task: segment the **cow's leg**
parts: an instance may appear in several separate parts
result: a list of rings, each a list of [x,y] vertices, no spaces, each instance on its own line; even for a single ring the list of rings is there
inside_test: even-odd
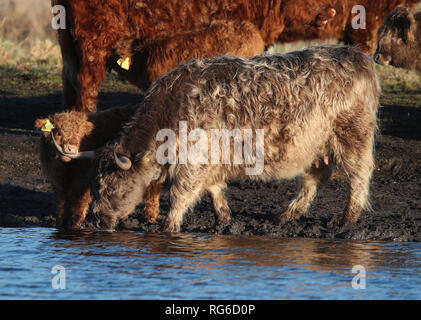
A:
[[[369,108],[361,104],[361,106],[355,106],[354,111],[355,114],[339,115],[336,121],[335,136],[335,142],[333,147],[337,164],[341,166],[345,172],[349,180],[349,200],[345,212],[343,222],[357,222],[362,210],[370,208],[368,198],[370,181],[374,166],[373,152],[374,140],[374,135],[376,124],[376,117],[370,112]]]
[[[78,101],[78,94],[79,94],[78,90],[79,86],[78,84],[77,75],[79,71],[79,64],[77,52],[76,43],[72,37],[69,29],[58,29],[58,40],[60,45],[63,64],[62,72],[63,92],[63,110],[80,110],[80,106],[77,105]]]
[[[368,199],[370,181],[374,166],[372,142],[373,138],[368,144],[357,149],[353,152],[350,151],[342,160],[342,165],[349,179],[349,200],[345,212],[343,222],[356,222],[359,218],[362,210],[371,208]]]
[[[228,223],[231,219],[230,214],[230,210],[227,201],[223,195],[222,191],[226,188],[226,184],[225,183],[221,183],[219,184],[215,184],[210,187],[207,188],[207,190],[210,194],[213,202],[213,205],[218,217],[218,222],[221,224]]]
[[[145,205],[143,213],[144,220],[147,222],[155,222],[159,214],[159,202],[161,190],[162,185],[156,182],[157,181],[152,181],[150,185],[148,187],[145,192],[144,201],[145,201]]]
[[[76,103],[81,106],[81,110],[77,111],[88,112],[92,113],[96,112],[98,91],[100,85],[105,80],[106,72],[107,50],[92,50],[83,52],[82,60],[80,70],[78,76],[80,102]]]
[[[332,168],[332,164],[329,166],[324,163],[317,167],[315,166],[311,167],[307,172],[302,175],[301,180],[301,188],[296,198],[292,200],[287,209],[280,217],[282,222],[292,221],[299,219],[301,215],[305,213],[316,195],[318,186],[321,181],[326,180],[329,176]]]
[[[165,223],[165,228],[163,229],[167,232],[179,232],[184,213],[188,208],[193,207],[196,202],[203,193],[204,190],[203,185],[204,178],[203,171],[196,168],[187,169],[187,165],[181,165],[180,171],[178,169],[177,175],[173,178],[174,182],[171,187],[170,192],[170,197],[171,205],[169,213]]]
[[[69,80],[69,76],[64,69],[62,73],[63,93],[63,109],[66,110],[78,110],[82,108],[78,105],[77,107],[78,97],[78,91],[73,84],[73,83],[70,78]],[[63,63],[65,63],[64,60]]]

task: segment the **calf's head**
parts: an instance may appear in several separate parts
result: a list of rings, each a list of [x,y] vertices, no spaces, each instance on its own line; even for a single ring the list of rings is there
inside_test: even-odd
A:
[[[34,126],[41,130],[46,140],[47,140],[53,145],[57,152],[57,157],[60,157],[62,161],[68,162],[72,159],[91,158],[95,155],[93,151],[80,151],[84,140],[92,131],[94,129],[94,125],[89,121],[86,113],[70,111],[56,114],[48,118],[42,119],[37,119]]]
[[[384,22],[378,31],[378,41],[376,50],[374,56],[374,60],[381,65],[391,65],[399,67],[411,68],[411,64],[417,51],[417,22],[411,9],[401,5],[398,6],[387,15]]]

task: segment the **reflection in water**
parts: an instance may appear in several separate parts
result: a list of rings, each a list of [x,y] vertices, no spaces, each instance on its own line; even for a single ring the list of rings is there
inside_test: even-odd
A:
[[[19,229],[19,237],[10,229],[0,229],[0,245],[9,242],[7,248],[0,247],[0,254],[6,258],[9,254],[8,267],[23,257],[32,261],[18,270],[27,270],[20,276],[24,278],[26,273],[29,280],[36,274],[45,273],[46,283],[31,285],[38,289],[23,293],[23,297],[33,297],[35,291],[36,297],[57,298],[104,299],[132,298],[161,299],[232,299],[323,298],[340,299],[357,298],[421,298],[421,253],[421,245],[417,243],[389,243],[344,241],[294,238],[288,239],[271,239],[260,237],[246,237],[188,234],[145,234],[128,231],[114,232],[61,232],[49,229]],[[68,288],[59,293],[52,291],[48,283],[51,267],[58,264],[66,266]],[[367,274],[367,288],[363,290],[352,290],[351,281],[354,276],[351,272],[353,265],[365,266]],[[5,272],[0,267],[0,298],[11,296],[10,289],[17,285],[11,279],[1,282]],[[10,239],[15,239],[13,244]]]
[[[314,271],[333,270],[350,272],[352,266],[362,264],[367,270],[378,267],[383,262],[390,267],[389,252],[381,249],[387,244],[379,242],[369,242],[341,241],[318,239],[295,238],[281,239],[270,239],[262,237],[252,236],[243,237],[214,235],[214,236],[191,234],[141,234],[132,232],[96,233],[85,232],[55,232],[51,238],[71,241],[59,245],[64,247],[80,248],[92,246],[96,248],[114,246],[126,248],[124,255],[132,256],[157,255],[176,255],[187,260],[185,267],[190,268],[196,267],[189,259],[194,258],[199,264],[205,260],[208,265],[202,263],[201,267],[210,267],[226,264],[235,265],[245,265],[265,267],[274,267],[299,266]],[[395,256],[392,262],[400,262],[407,259],[406,255],[412,253],[398,252],[400,257]],[[97,251],[80,251],[80,255],[88,255],[97,254]],[[113,251],[111,255],[119,256],[124,253]]]

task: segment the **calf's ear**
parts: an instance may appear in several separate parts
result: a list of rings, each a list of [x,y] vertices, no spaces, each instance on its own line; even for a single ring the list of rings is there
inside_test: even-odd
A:
[[[51,134],[50,133],[54,126],[48,118],[44,119],[37,119],[35,122],[35,127],[41,130],[45,137],[46,137]]]
[[[82,126],[83,130],[83,133],[86,135],[90,134],[94,128],[94,124],[92,122],[88,121],[84,121]]]

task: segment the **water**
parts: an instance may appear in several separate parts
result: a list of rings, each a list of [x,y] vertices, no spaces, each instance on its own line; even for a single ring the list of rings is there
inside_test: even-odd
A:
[[[244,237],[185,234],[170,235],[129,232],[64,233],[45,228],[30,228],[14,229],[0,228],[0,299],[421,299],[421,243],[400,243],[364,242],[306,239],[281,239],[277,240],[259,237]],[[352,280],[359,273],[351,273],[354,265],[363,265],[366,272],[365,289],[353,289]],[[63,272],[52,274],[52,268],[58,265],[65,267],[65,283],[63,279]],[[52,285],[65,284],[65,289],[53,289]],[[364,280],[356,283],[364,286]]]

